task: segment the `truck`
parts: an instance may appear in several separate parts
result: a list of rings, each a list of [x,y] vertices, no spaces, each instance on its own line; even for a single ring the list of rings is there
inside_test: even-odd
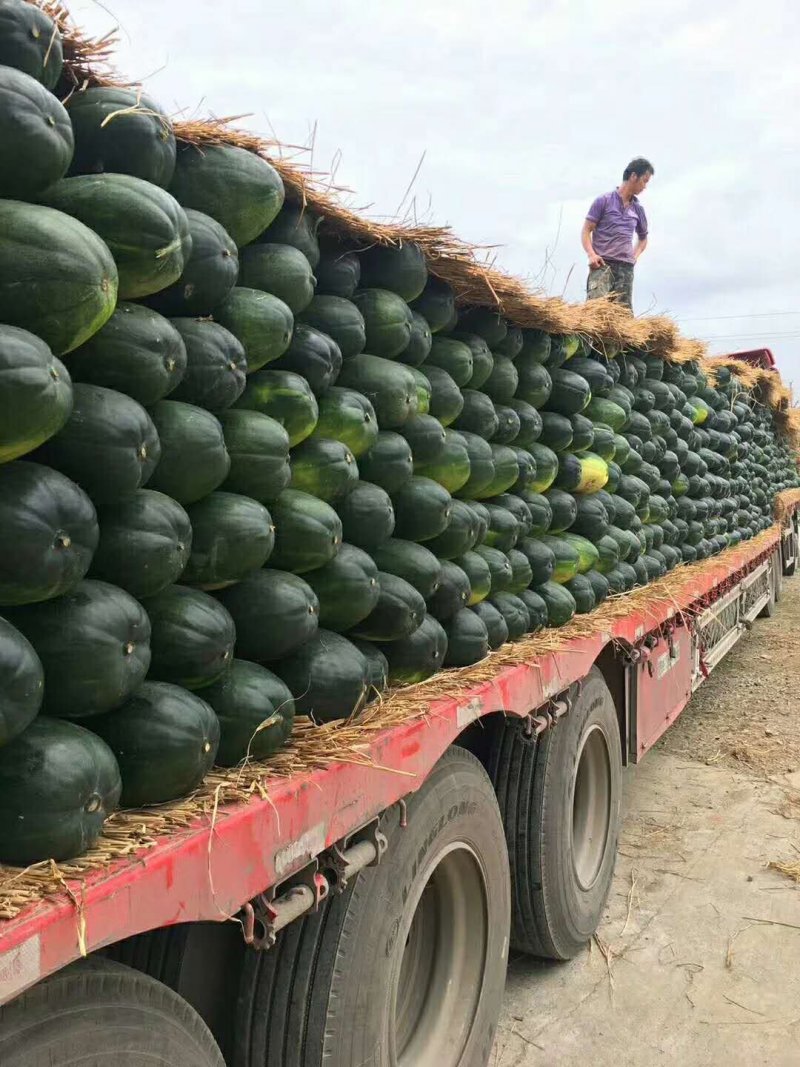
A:
[[[635,590],[599,612],[600,625],[543,633],[535,655],[521,656],[511,644],[491,656],[480,674],[447,671],[378,707],[329,757],[317,737],[301,736],[302,766],[242,773],[237,800],[219,791],[203,813],[143,816],[137,846],[89,873],[41,865],[42,897],[15,910],[13,876],[0,886],[0,932],[0,1062],[5,1065],[143,1063],[151,1056],[174,1067],[319,1064],[472,1067],[489,1062],[510,951],[563,961],[582,951],[597,928],[611,886],[621,818],[624,767],[639,762],[687,706],[693,693],[761,616],[771,616],[798,558],[797,490],[778,501],[778,522],[757,537],[672,577],[668,598],[641,597]],[[753,366],[775,367],[769,350],[736,355]]]
[[[90,39],[54,0],[0,0],[0,410],[0,788],[0,916],[0,1067],[147,1067],[478,1067],[490,1063],[510,952],[563,961],[582,952],[597,928],[612,884],[621,819],[624,768],[644,758],[734,644],[779,603],[783,580],[797,570],[800,418],[766,348],[717,362],[665,317],[635,317],[609,299],[578,306],[540,295],[485,262],[447,228],[384,222],[356,213],[309,170],[229,119],[174,119],[108,65],[112,38]],[[221,699],[245,669],[247,699]],[[221,750],[232,717],[238,730],[231,752]]]

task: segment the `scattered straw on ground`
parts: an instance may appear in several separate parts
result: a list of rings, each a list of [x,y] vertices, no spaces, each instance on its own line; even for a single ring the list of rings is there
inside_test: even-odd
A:
[[[789,878],[800,886],[800,861],[791,862],[777,861],[771,861],[768,865],[769,869],[775,870]]]

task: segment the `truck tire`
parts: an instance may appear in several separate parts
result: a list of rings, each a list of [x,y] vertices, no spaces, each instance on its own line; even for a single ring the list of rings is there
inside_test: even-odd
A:
[[[498,798],[508,844],[512,889],[511,943],[514,950],[559,961],[575,957],[597,930],[611,886],[616,859],[619,830],[622,775],[620,734],[614,702],[600,671],[594,667],[583,681],[569,712],[539,738],[526,738],[519,722],[508,719],[500,728],[491,752],[489,767]]]
[[[249,953],[243,973],[236,1029],[239,1038],[232,1067],[480,1067],[489,1061],[505,983],[510,903],[508,860],[498,806],[489,780],[481,764],[470,754],[454,747],[445,753],[419,791],[407,802],[407,828],[402,828],[397,807],[384,814],[381,827],[388,839],[388,850],[378,867],[361,872],[340,895],[332,895],[318,912],[282,930],[273,950]]]
[[[191,1007],[171,990],[147,976],[101,957],[91,957],[63,969],[0,1009],[0,1064],[6,1067],[153,1067],[158,1063],[175,1067],[226,1067],[221,1053],[204,1023]]]
[[[192,922],[153,930],[128,938],[105,949],[103,955],[158,980],[174,991],[196,1011],[210,1029],[224,1056],[229,1056],[233,1038],[233,1027],[238,985],[245,949],[241,928],[238,923],[214,922]]]

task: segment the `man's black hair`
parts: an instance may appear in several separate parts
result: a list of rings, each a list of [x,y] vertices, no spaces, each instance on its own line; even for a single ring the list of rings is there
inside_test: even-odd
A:
[[[646,174],[654,174],[654,166],[645,158],[641,157],[637,157],[628,164],[623,173],[623,181],[626,181],[634,175],[640,177]]]

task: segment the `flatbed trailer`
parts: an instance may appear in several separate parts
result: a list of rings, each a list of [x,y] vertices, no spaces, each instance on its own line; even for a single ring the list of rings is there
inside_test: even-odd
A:
[[[363,742],[306,772],[271,778],[248,802],[224,803],[122,860],[63,881],[63,888],[0,923],[0,1019],[0,1062],[5,1031],[20,1017],[45,1025],[53,1044],[83,1011],[93,1013],[91,979],[123,972],[115,1019],[134,1013],[143,981],[172,988],[169,1012],[191,1005],[215,1034],[200,1053],[191,1034],[167,1062],[247,1064],[482,1064],[489,1054],[500,1005],[509,947],[551,958],[568,958],[580,950],[596,928],[610,888],[619,827],[622,766],[639,761],[683,711],[695,690],[761,614],[771,614],[798,557],[798,522],[793,499],[778,523],[751,541],[603,606],[581,627],[551,632],[502,649],[478,668],[443,674],[403,694],[416,701],[395,715],[391,699],[375,716]],[[59,977],[81,978],[39,998]],[[89,963],[61,970],[92,953]]]

